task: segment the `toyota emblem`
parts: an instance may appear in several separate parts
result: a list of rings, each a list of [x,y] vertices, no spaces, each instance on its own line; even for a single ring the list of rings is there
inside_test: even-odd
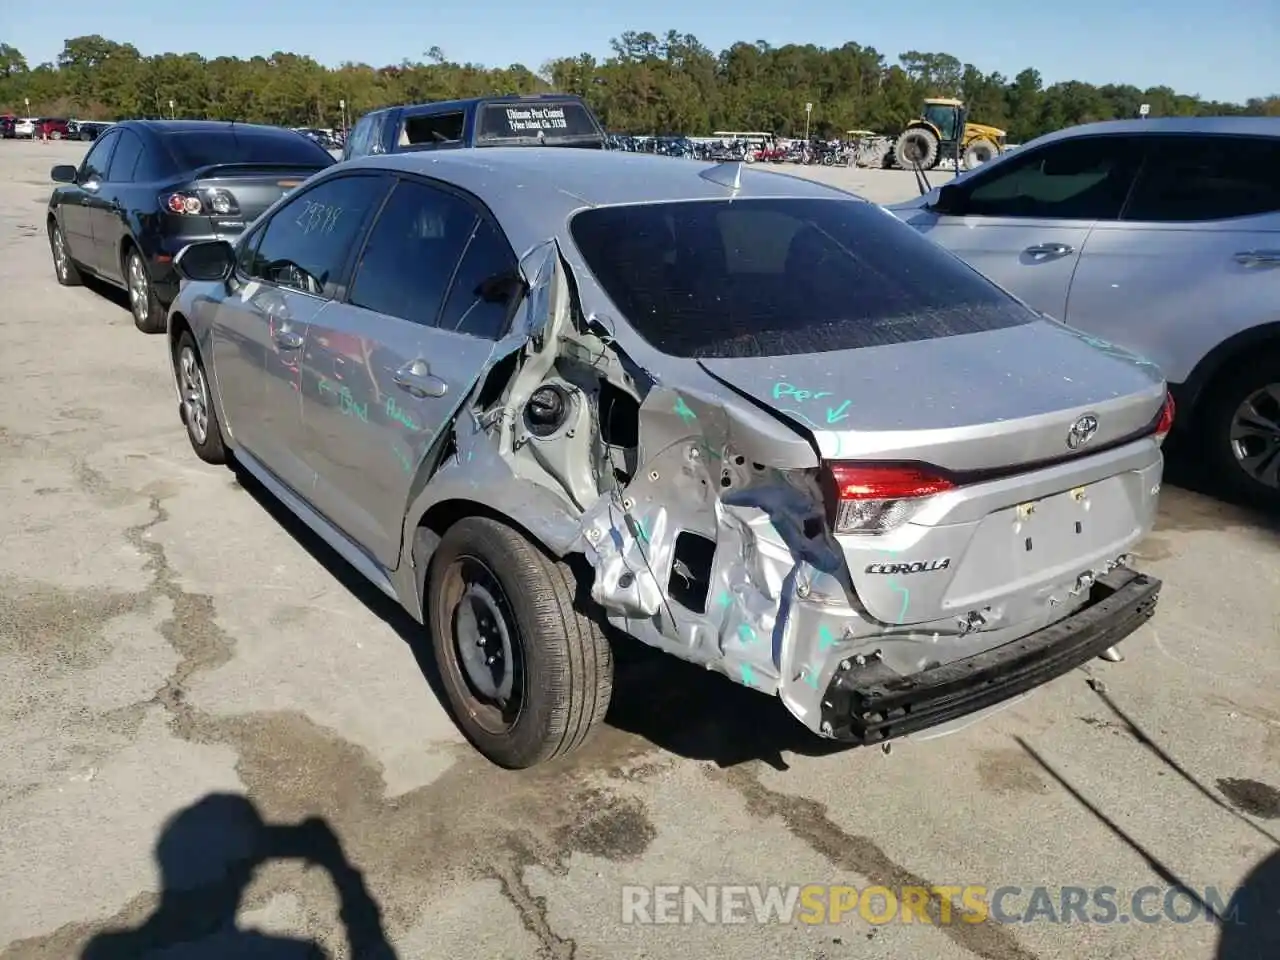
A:
[[[1076,449],[1088,443],[1096,433],[1099,425],[1097,417],[1093,414],[1085,414],[1075,421],[1069,431],[1067,438],[1067,446],[1072,449]]]

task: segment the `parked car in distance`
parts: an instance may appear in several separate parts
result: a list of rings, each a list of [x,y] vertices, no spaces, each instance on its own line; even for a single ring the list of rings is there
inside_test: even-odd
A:
[[[69,138],[70,133],[68,120],[61,118],[41,118],[36,125],[35,136],[55,141]]]
[[[18,119],[13,115],[5,114],[0,116],[0,139],[14,139],[16,136],[16,126]]]
[[[1090,124],[1049,134],[890,211],[1036,308],[1079,329],[1142,354],[1163,370],[1179,406],[1179,432],[1199,453],[1225,489],[1242,498],[1280,506],[1280,118],[1151,118]]]
[[[37,125],[40,121],[40,118],[27,117],[17,119],[15,126],[15,137],[30,139],[36,136]]]
[[[598,119],[582,99],[570,94],[498,96],[388,107],[364,115],[352,129],[344,144],[343,161],[373,154],[470,147],[523,146],[548,146],[602,149],[607,137]]]
[[[58,165],[50,173],[57,186],[48,203],[47,227],[57,278],[64,286],[78,285],[86,272],[127,290],[135,323],[144,333],[164,330],[165,309],[176,293],[179,279],[172,266],[173,258],[184,245],[205,238],[233,238],[274,201],[336,160],[313,142],[283,128],[212,121],[127,121],[110,126],[90,149],[79,166]]]
[[[114,124],[109,121],[78,121],[69,123],[69,135],[73,138],[88,142],[96,139],[107,129]]]
[[[605,624],[772,695],[817,735],[868,744],[973,716],[1107,651],[1152,615],[1160,583],[1129,568],[1125,554],[1152,529],[1172,408],[1157,370],[1036,313],[875,205],[813,181],[627,153],[568,150],[552,164],[535,150],[502,148],[380,156],[334,165],[276,204],[238,241],[192,243],[175,261],[186,281],[168,316],[177,407],[197,456],[214,464],[233,457],[349,562],[427,627],[454,716],[473,744],[500,765],[524,768],[577,747],[605,714],[613,677]]]

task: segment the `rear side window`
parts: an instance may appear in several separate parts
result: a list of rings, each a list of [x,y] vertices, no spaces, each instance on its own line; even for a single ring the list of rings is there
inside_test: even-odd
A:
[[[1031,150],[1024,156],[1016,156],[974,179],[956,213],[969,216],[1063,219],[1114,219],[1118,217],[1135,177],[1140,156],[1135,141],[1129,137],[1108,136],[1064,140]]]
[[[127,130],[122,130],[119,134],[117,145],[112,157],[107,177],[108,182],[123,183],[132,182],[134,178],[134,170],[144,149],[142,141],[133,133]]]
[[[723,200],[594,208],[577,213],[570,224],[575,245],[609,297],[641,336],[657,349],[676,356],[697,358],[779,356],[857,348],[980,332],[1028,323],[1036,316],[995,285],[878,206],[860,201],[788,198]]]
[[[481,217],[467,246],[455,275],[452,286],[439,323],[440,328],[470,334],[481,338],[498,339],[504,331],[515,296],[511,285],[494,282],[517,277],[518,264],[504,236],[491,221]]]
[[[1153,142],[1148,158],[1124,213],[1124,220],[1155,222],[1192,222],[1234,218],[1280,211],[1280,139],[1239,137],[1188,136],[1161,138]]]
[[[541,134],[547,138],[586,136],[600,136],[600,130],[585,105],[575,101],[524,102],[492,103],[481,107],[477,123],[476,140],[511,139],[535,137]]]
[[[400,181],[371,229],[348,295],[350,304],[425,326],[434,325],[460,259],[479,218],[475,209],[461,197],[415,181]]]
[[[462,111],[409,117],[405,119],[399,139],[399,146],[428,147],[456,143],[462,140],[465,121],[465,115]]]
[[[291,131],[265,131],[242,127],[229,127],[210,130],[180,131],[168,134],[165,139],[170,150],[181,169],[189,170],[216,164],[295,164],[300,166],[323,167],[334,163],[333,157],[312,140]]]

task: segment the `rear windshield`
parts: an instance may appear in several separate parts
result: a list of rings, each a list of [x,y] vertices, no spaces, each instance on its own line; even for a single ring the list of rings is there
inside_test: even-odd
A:
[[[182,169],[192,169],[215,164],[245,163],[284,164],[317,167],[327,166],[336,161],[329,153],[309,138],[292,131],[269,132],[246,129],[219,129],[221,130],[180,131],[167,134],[165,139],[174,157]]]
[[[571,234],[585,262],[630,325],[655,348],[670,355],[695,358],[778,356],[858,348],[986,331],[1031,322],[1036,316],[1008,294],[878,206],[855,200],[783,198],[702,201],[594,208],[579,212],[571,222]]]
[[[482,106],[477,121],[476,140],[509,139],[535,137],[541,132],[546,138],[588,136],[600,136],[600,131],[592,115],[583,103],[575,101],[537,101],[524,102],[493,103]]]

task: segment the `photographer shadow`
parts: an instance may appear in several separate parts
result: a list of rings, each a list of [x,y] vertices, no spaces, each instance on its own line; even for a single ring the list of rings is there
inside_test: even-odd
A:
[[[81,960],[209,960],[234,957],[238,960],[326,960],[330,955],[317,942],[239,928],[236,917],[245,892],[259,867],[273,860],[292,859],[326,870],[340,898],[340,916],[348,938],[348,956],[356,960],[397,960],[383,929],[380,910],[366,888],[361,873],[348,861],[337,836],[324,819],[310,818],[297,825],[267,824],[251,800],[239,794],[212,793],[174,815],[165,825],[154,851],[163,881],[159,902],[151,916],[137,928],[103,931],[90,940],[81,954]]]

